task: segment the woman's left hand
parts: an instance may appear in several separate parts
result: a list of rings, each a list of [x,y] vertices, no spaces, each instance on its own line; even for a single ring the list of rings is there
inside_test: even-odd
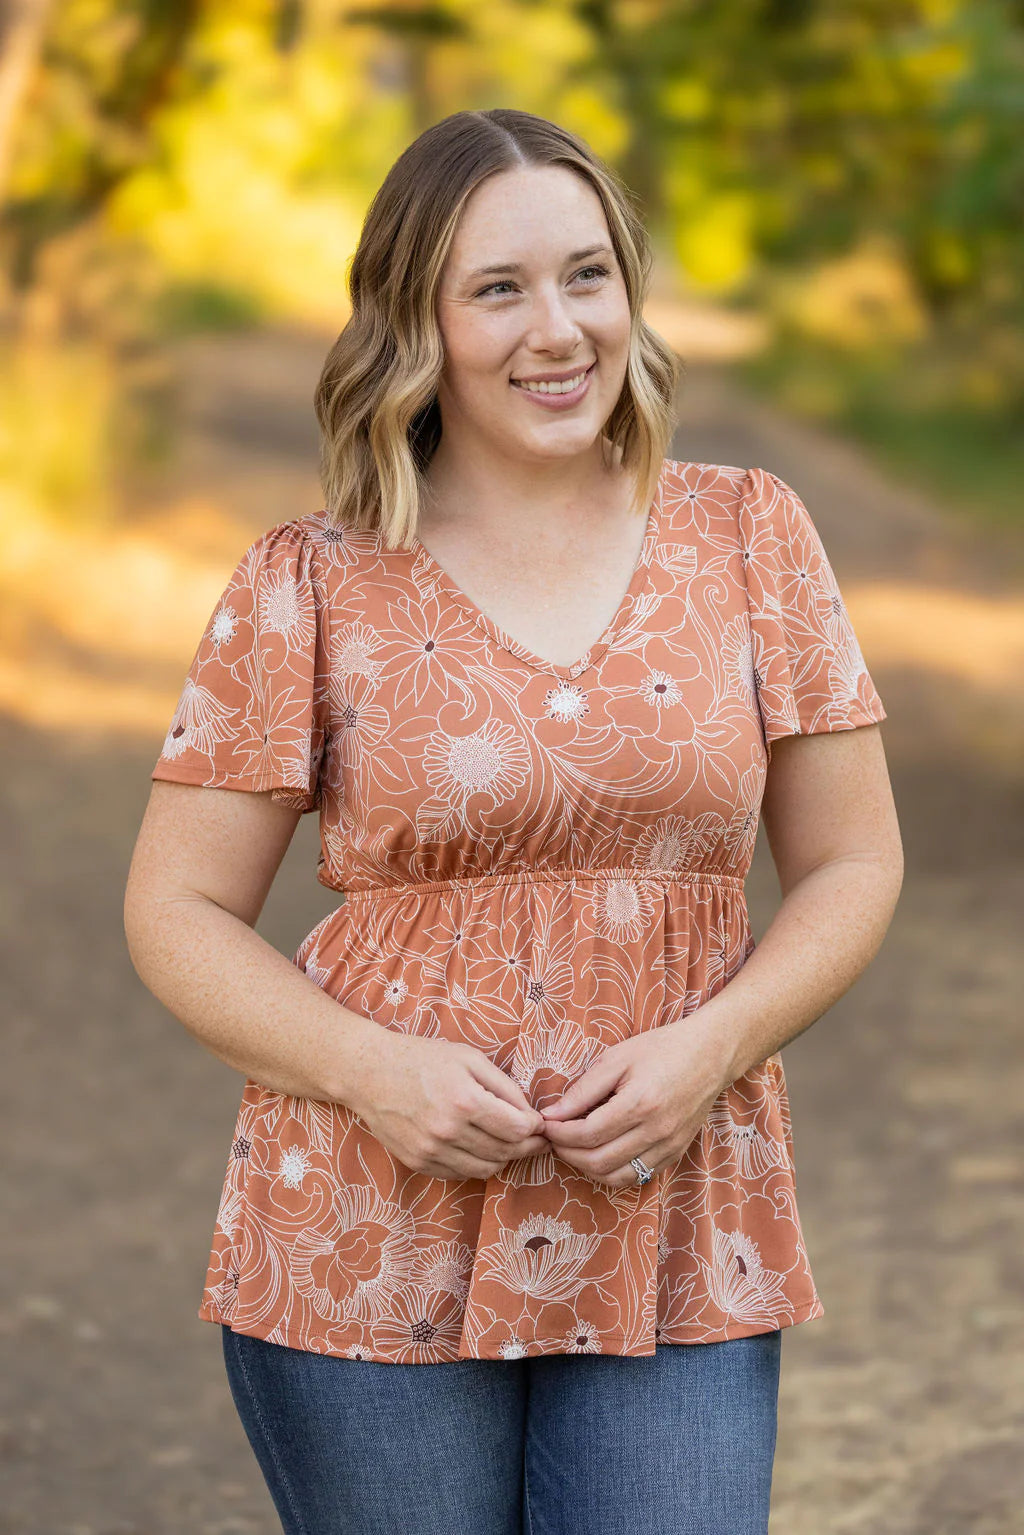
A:
[[[546,1133],[556,1154],[590,1179],[618,1188],[637,1185],[637,1172],[629,1160],[636,1155],[657,1173],[682,1156],[706,1119],[715,1101],[731,1082],[727,1062],[727,1042],[694,1013],[673,1024],[660,1026],[612,1045],[556,1102],[542,1109]]]

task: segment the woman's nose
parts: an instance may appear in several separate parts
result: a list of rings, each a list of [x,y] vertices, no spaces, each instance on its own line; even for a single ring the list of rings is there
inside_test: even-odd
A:
[[[565,297],[556,291],[552,294],[539,293],[534,302],[531,318],[530,337],[533,346],[542,350],[555,350],[562,348],[568,351],[578,341],[581,334],[580,327],[570,312]]]

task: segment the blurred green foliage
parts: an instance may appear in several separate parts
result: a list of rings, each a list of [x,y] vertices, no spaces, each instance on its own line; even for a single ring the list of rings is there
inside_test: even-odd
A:
[[[520,0],[348,3],[326,0],[23,0],[11,6],[0,64],[0,403],[0,477],[36,476],[32,492],[82,507],[100,501],[111,458],[110,416],[122,422],[162,399],[154,357],[169,336],[274,318],[336,331],[346,319],[345,275],[367,203],[396,156],[422,128],[455,109],[512,105],[553,118],[583,135],[638,194],[658,249],[690,296],[762,318],[765,345],[738,365],[747,379],[792,410],[839,422],[899,469],[983,516],[1017,518],[1024,404],[1024,8],[1013,0]],[[90,410],[79,415],[62,470],[32,471],[28,416],[82,397],[70,341],[93,354]],[[122,452],[163,441],[144,429],[115,435]]]

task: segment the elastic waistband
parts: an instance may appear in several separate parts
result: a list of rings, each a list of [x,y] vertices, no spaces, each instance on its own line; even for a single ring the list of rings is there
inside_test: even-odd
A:
[[[598,868],[589,867],[529,868],[424,881],[345,889],[346,903],[363,899],[395,898],[406,895],[434,891],[451,891],[517,884],[545,883],[574,885],[581,882],[620,878],[641,883],[673,883],[716,886],[735,891],[744,891],[745,877],[715,871],[652,869],[629,866],[606,866]]]

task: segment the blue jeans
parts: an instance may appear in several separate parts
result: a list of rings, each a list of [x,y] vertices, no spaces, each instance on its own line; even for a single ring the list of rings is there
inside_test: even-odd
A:
[[[307,1352],[234,1332],[221,1323],[225,1362],[235,1405],[287,1535],[701,1535],[766,1535],[776,1437],[782,1330],[707,1344],[659,1345],[652,1357],[578,1354],[411,1364],[364,1361]]]

